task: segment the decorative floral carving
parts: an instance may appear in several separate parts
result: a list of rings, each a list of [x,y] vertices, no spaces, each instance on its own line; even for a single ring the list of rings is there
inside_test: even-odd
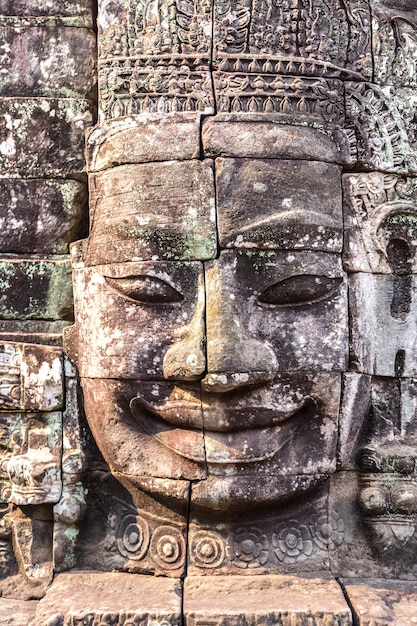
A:
[[[298,520],[291,520],[287,523],[283,523],[279,524],[276,531],[272,537],[272,543],[274,547],[274,551],[277,558],[280,562],[288,564],[299,563],[303,562],[312,555],[314,547],[309,530],[306,525],[299,524]]]
[[[154,561],[163,569],[176,569],[180,567],[184,558],[185,552],[185,542],[180,530],[172,526],[162,525],[155,530],[152,536],[150,548],[150,553]]]
[[[192,537],[191,546],[191,556],[196,566],[206,568],[215,568],[222,565],[225,555],[224,545],[221,537],[213,532],[205,531],[199,531]]]
[[[269,554],[269,543],[267,537],[257,528],[240,528],[228,536],[226,549],[228,557],[233,561],[234,565],[242,569],[249,568],[256,568],[262,566],[267,562]]]
[[[358,142],[360,162],[370,168],[389,171],[404,172],[415,174],[417,170],[417,158],[412,136],[409,131],[414,112],[413,104],[413,112],[400,111],[397,105],[399,98],[394,99],[392,94],[387,95],[383,89],[378,86],[367,83],[360,83],[346,82],[346,116],[356,131]]]
[[[240,72],[236,71],[236,63],[233,72],[227,71],[215,72],[214,77],[217,96],[217,103],[220,112],[271,112],[299,118],[302,114],[328,124],[339,124],[343,122],[343,90],[341,81],[334,79],[311,78],[306,76],[288,76],[275,74],[278,70],[285,72],[287,68],[279,62],[270,64],[271,73],[260,73],[268,70],[265,63],[257,63],[249,57],[240,59]],[[298,64],[291,69],[308,73],[306,69]],[[227,68],[226,64],[222,64],[222,68]]]
[[[313,541],[321,550],[335,550],[337,546],[340,546],[343,542],[345,526],[343,520],[339,516],[336,511],[323,511],[315,515],[311,519],[309,525]]]
[[[122,521],[117,532],[117,546],[120,553],[129,559],[138,560],[142,559],[146,554],[149,544],[149,528],[145,519],[141,517],[132,515],[127,515]]]

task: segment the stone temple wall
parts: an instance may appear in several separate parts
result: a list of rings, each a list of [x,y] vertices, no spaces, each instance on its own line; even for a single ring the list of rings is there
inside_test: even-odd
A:
[[[411,626],[417,619],[417,3],[412,0],[0,0],[0,624],[19,626]]]

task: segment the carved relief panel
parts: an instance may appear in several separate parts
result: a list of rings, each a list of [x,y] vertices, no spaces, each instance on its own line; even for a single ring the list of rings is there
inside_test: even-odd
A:
[[[99,72],[100,111],[102,116],[113,118],[133,113],[152,112],[199,111],[213,114],[213,100],[210,70],[212,5],[204,0],[200,2],[160,0],[119,0],[111,3],[103,4],[99,11],[98,26],[99,30],[98,37],[101,50]]]

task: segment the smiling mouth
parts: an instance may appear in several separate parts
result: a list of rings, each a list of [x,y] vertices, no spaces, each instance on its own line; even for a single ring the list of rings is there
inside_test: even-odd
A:
[[[256,430],[262,428],[269,428],[278,425],[299,414],[304,414],[307,419],[317,413],[317,402],[310,396],[306,396],[298,404],[292,403],[291,408],[283,409],[261,406],[249,406],[241,407],[226,405],[222,402],[215,404],[205,401],[201,402],[199,398],[186,392],[177,398],[169,397],[165,403],[157,405],[146,401],[143,396],[139,395],[130,401],[130,407],[135,417],[143,411],[177,428],[188,428],[194,430],[203,430],[203,422],[205,431],[216,432],[232,432],[245,430]]]
[[[180,400],[157,406],[148,402],[138,395],[130,401],[131,413],[143,431],[155,438],[158,442],[181,456],[199,463],[220,464],[247,464],[269,460],[303,430],[318,413],[317,405],[314,399],[308,395],[291,411],[274,411],[270,409],[251,407],[247,417],[256,416],[256,425],[252,419],[245,420],[245,409],[229,412],[227,423],[222,423],[218,430],[211,427],[215,424],[214,419],[215,407],[209,407],[208,414],[203,406],[206,427],[208,422],[209,428],[195,428],[196,423],[202,423],[202,410],[200,402],[195,399],[187,401]]]

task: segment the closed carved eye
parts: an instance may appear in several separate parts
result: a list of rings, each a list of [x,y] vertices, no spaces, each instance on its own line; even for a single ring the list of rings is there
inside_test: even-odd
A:
[[[109,286],[123,296],[131,300],[148,304],[169,304],[183,301],[183,295],[173,287],[166,282],[158,278],[147,275],[138,275],[136,276],[129,276],[121,278],[116,278],[106,277],[106,281]]]
[[[316,302],[333,294],[342,282],[342,278],[331,278],[326,276],[305,274],[307,275],[296,275],[278,282],[266,288],[258,297],[258,301],[263,304],[276,305],[301,305]]]

